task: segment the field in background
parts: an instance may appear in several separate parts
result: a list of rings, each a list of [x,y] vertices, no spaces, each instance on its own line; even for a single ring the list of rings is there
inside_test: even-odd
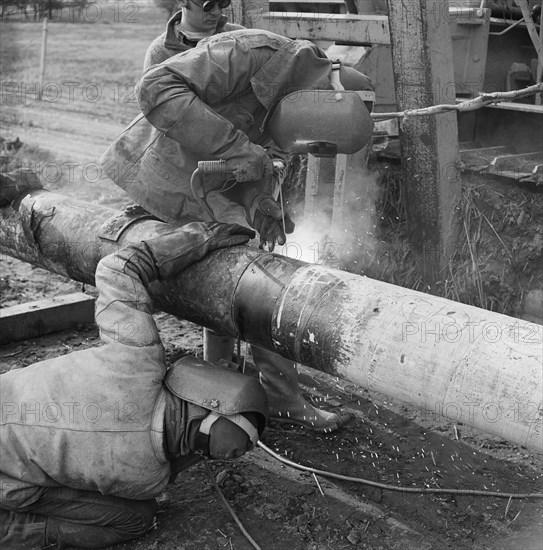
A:
[[[47,189],[58,190],[75,198],[120,207],[131,201],[122,190],[103,177],[97,161],[107,147],[139,111],[133,92],[134,85],[141,76],[145,52],[150,42],[163,31],[168,14],[148,2],[107,2],[103,0],[96,4],[101,10],[89,11],[82,21],[72,22],[68,14],[48,22],[45,74],[41,88],[42,100],[38,97],[43,26],[41,22],[21,21],[21,17],[13,15],[1,23],[0,56],[1,75],[0,92],[0,137],[9,140],[20,139],[24,145],[10,158],[8,168],[23,166],[36,171]],[[4,306],[78,289],[80,285],[10,258],[1,258],[0,300]]]
[[[73,23],[53,20],[48,23],[46,67],[42,88],[44,100],[40,107],[74,111],[125,123],[130,120],[137,108],[132,92],[134,84],[141,75],[144,55],[148,45],[163,29],[167,13],[151,5],[139,7],[135,2],[102,2],[98,3],[101,16],[94,22]],[[2,24],[2,39],[0,43],[0,52],[2,63],[2,105],[20,105],[24,100],[36,103],[38,87],[43,26],[41,22],[8,22]],[[123,16],[123,6],[131,7],[130,16]]]
[[[100,1],[82,22],[52,20],[48,24],[45,74],[40,87],[40,59],[42,43],[42,22],[19,22],[20,17],[13,16],[1,25],[0,59],[2,68],[0,134],[5,139],[21,138],[26,148],[26,154],[20,153],[25,162],[31,161],[41,163],[38,170],[48,187],[64,187],[64,191],[70,193],[70,184],[100,183],[90,165],[85,171],[83,164],[95,162],[106,147],[133,117],[139,112],[133,87],[141,75],[145,51],[150,42],[163,30],[167,13],[148,3]],[[74,170],[62,165],[68,162],[82,163],[80,168]],[[57,161],[58,167],[50,165],[43,169],[44,163]]]

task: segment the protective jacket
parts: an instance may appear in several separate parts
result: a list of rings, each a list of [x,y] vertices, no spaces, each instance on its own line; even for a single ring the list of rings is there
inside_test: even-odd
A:
[[[176,54],[190,49],[194,47],[195,43],[187,39],[180,33],[176,29],[182,18],[182,9],[173,15],[168,21],[165,32],[154,40],[149,47],[146,53],[144,61],[144,71],[153,65],[161,63],[170,57]],[[227,22],[227,18],[223,15],[219,20],[216,28],[215,33],[221,33],[245,28],[243,26]]]
[[[302,89],[331,89],[330,76],[332,63],[323,51],[309,41],[290,39],[259,29],[245,29],[216,35],[200,41],[196,47],[176,55],[147,71],[138,84],[136,91],[142,112],[104,153],[101,160],[105,173],[128,193],[133,200],[160,218],[175,224],[181,220],[209,220],[209,214],[194,200],[190,185],[191,176],[200,160],[223,160],[249,159],[255,155],[255,145],[265,147],[273,145],[263,124],[267,111],[285,94]],[[215,216],[222,221],[234,221],[220,211]],[[232,202],[221,195],[216,200],[226,202],[225,211]]]
[[[0,400],[2,413],[0,427],[0,508],[15,509],[34,503],[46,487],[62,486],[139,500],[149,499],[158,495],[167,484],[173,471],[183,469],[175,462],[190,454],[188,438],[192,420],[202,420],[208,411],[173,397],[163,384],[166,368],[164,352],[152,314],[151,301],[145,285],[159,276],[150,250],[141,245],[127,248],[106,257],[99,263],[96,274],[96,285],[100,292],[97,300],[96,319],[104,346],[75,352],[0,375]],[[187,247],[200,245],[202,237],[195,233],[188,238]],[[171,428],[165,431],[165,416]]]

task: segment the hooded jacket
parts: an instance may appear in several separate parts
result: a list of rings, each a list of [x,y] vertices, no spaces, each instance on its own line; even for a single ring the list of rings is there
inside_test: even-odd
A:
[[[152,314],[152,304],[145,285],[159,276],[152,254],[144,245],[123,249],[102,259],[96,271],[96,285],[99,291],[96,307],[96,319],[104,345],[44,361],[0,375],[0,507],[6,509],[20,508],[37,500],[45,488],[63,486],[144,501],[157,496],[176,473],[194,461],[196,455],[190,453],[189,437],[193,421],[200,421],[209,411],[173,397],[163,384],[166,368],[164,352]],[[201,237],[193,233],[188,244],[198,245]]]
[[[255,144],[264,147],[273,146],[268,133],[262,126],[266,113],[285,94],[302,89],[331,89],[330,76],[332,64],[321,49],[307,40],[293,40],[264,30],[244,29],[215,35],[199,42],[196,47],[176,55],[148,70],[137,85],[136,92],[142,112],[105,152],[101,159],[104,172],[130,195],[132,199],[158,217],[178,225],[180,220],[208,220],[209,216],[193,197],[190,185],[191,176],[200,160],[252,159],[255,155]],[[223,221],[229,221],[224,216],[216,215]]]
[[[173,15],[167,22],[166,31],[152,42],[146,53],[144,61],[144,71],[153,65],[161,63],[176,54],[193,48],[195,44],[191,41],[187,40],[177,32],[176,27],[182,18],[182,9]],[[215,33],[220,33],[237,30],[245,28],[240,25],[229,23],[226,17],[223,14],[219,19]]]

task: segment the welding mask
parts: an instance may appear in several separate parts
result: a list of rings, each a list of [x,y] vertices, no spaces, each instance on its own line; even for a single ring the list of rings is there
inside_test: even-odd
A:
[[[370,114],[376,95],[371,89],[371,83],[366,76],[351,68],[333,64],[331,78],[332,90],[298,90],[283,97],[267,115],[265,125],[273,140],[279,148],[290,153],[304,154],[309,153],[320,156],[333,156],[337,154],[352,154],[363,148],[370,140],[373,129],[373,123]]]
[[[216,459],[229,459],[238,458],[255,447],[259,438],[258,427],[258,419],[256,413],[244,413],[232,415],[221,415],[211,411],[201,422],[195,441],[197,451]]]
[[[209,411],[200,424],[195,440],[196,450],[207,456],[224,459],[237,458],[254,447],[265,428],[268,418],[268,404],[266,394],[258,380],[229,369],[220,367],[187,355],[175,363],[167,372],[164,383],[170,392],[179,398],[199,406]]]

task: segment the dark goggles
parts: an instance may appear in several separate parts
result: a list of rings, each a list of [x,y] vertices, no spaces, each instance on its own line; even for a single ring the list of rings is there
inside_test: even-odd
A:
[[[202,4],[201,6],[204,12],[208,12],[212,10],[215,6],[217,4],[220,9],[224,9],[230,5],[231,4],[231,0],[205,0]]]

